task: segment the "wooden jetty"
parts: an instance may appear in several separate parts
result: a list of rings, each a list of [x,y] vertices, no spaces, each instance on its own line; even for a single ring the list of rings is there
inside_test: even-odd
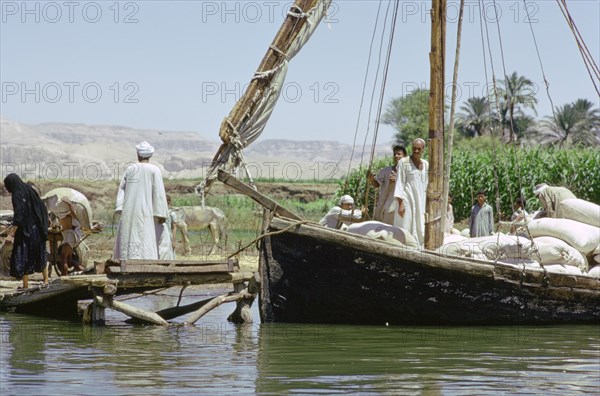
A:
[[[192,324],[212,309],[226,302],[238,302],[237,307],[229,319],[235,322],[251,322],[250,308],[258,291],[260,277],[256,273],[240,271],[237,259],[231,258],[225,260],[203,261],[177,260],[124,260],[120,262],[95,262],[92,274],[63,276],[52,280],[46,285],[31,283],[29,289],[16,289],[22,282],[10,281],[0,281],[0,310],[17,312],[70,320],[82,318],[85,324],[104,324],[106,308],[117,310],[131,317],[133,322],[151,323],[164,326],[169,325],[168,320],[193,312],[184,324]],[[233,283],[233,291],[225,295],[183,306],[177,306],[156,312],[149,312],[117,300],[116,296],[145,292],[158,289],[179,286],[183,289],[192,285],[222,284]],[[91,300],[81,313],[80,300]]]

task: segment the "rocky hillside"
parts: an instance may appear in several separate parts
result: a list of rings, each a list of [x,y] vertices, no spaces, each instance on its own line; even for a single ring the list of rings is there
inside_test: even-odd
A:
[[[160,166],[166,179],[201,178],[220,144],[216,137],[207,139],[195,132],[185,131],[163,131],[114,126],[58,123],[45,123],[34,125],[23,124],[1,117],[0,122],[0,156],[2,177],[11,172],[15,172],[28,179],[84,179],[91,180],[120,178],[120,172],[128,162],[136,160],[134,146],[145,139],[157,149],[152,161]],[[245,157],[255,177],[300,180],[323,180],[341,178],[347,171],[351,149],[350,145],[332,141],[259,140],[245,150]],[[390,151],[387,143],[376,148],[376,155],[386,155]],[[355,163],[359,162],[361,153],[354,153]],[[367,157],[370,150],[367,146]]]

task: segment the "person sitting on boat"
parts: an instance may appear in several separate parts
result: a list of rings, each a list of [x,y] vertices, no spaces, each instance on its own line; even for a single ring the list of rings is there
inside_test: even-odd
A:
[[[379,193],[377,202],[374,211],[374,220],[382,222],[386,224],[393,225],[396,208],[396,202],[394,198],[394,191],[397,172],[397,166],[400,159],[407,156],[407,152],[405,146],[395,145],[393,148],[394,163],[393,165],[382,168],[376,176],[370,173],[368,175],[370,183],[377,188],[379,188]]]
[[[518,197],[514,203],[513,208],[514,212],[511,217],[511,223],[512,223],[510,231],[511,234],[515,234],[519,225],[523,225],[526,220],[530,217],[529,213],[525,209],[526,200],[522,197]]]
[[[470,237],[479,237],[492,235],[493,231],[493,209],[486,201],[487,197],[485,191],[479,190],[476,197],[477,201],[472,208],[470,219]]]
[[[339,229],[343,226],[347,227],[350,224],[361,220],[363,214],[361,210],[357,209],[353,209],[354,205],[354,199],[349,195],[343,195],[340,199],[337,206],[332,207],[329,211],[318,223],[329,228]]]
[[[426,202],[426,191],[428,183],[428,173],[429,163],[421,157],[425,149],[425,142],[422,138],[413,139],[412,146],[411,156],[403,158],[398,162],[398,172],[395,185],[394,196],[397,201],[397,213],[394,220],[394,225],[410,232],[421,245],[424,243]]]
[[[571,191],[564,187],[550,186],[544,182],[535,186],[534,190],[534,194],[539,200],[543,207],[542,211],[537,214],[536,218],[546,217],[555,218],[557,217],[558,208],[563,200],[570,199],[575,199],[576,197]]]

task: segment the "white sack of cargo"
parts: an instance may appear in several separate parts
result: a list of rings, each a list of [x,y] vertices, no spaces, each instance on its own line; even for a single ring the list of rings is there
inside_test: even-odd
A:
[[[558,218],[570,219],[596,227],[600,227],[600,206],[594,203],[585,200],[574,198],[576,199],[566,199],[562,201],[558,207],[557,214]]]
[[[458,234],[446,234],[444,237],[443,243],[444,245],[456,242],[460,242],[465,240],[469,238]]]
[[[531,241],[527,238],[500,234],[485,237],[471,238],[446,244],[436,250],[442,254],[455,255],[466,257],[475,257],[482,254],[489,260],[495,260],[501,258],[530,258],[531,254]]]
[[[544,267],[548,273],[554,273],[574,275],[584,275],[584,273],[578,268],[574,266],[568,265],[557,264],[554,264],[550,265],[545,265]]]
[[[461,235],[468,238],[470,237],[470,229],[468,228],[464,229],[460,232],[460,236]]]
[[[525,268],[526,269],[541,269],[538,261],[530,259],[518,258],[503,258],[505,259],[500,259],[495,262],[498,263],[509,266],[521,269]]]
[[[41,197],[49,211],[56,215],[57,217],[62,218],[70,212],[69,205],[62,199],[68,198],[73,205],[82,230],[90,230],[91,228],[92,211],[88,199],[80,192],[71,188],[56,188],[45,194]]]
[[[587,272],[587,276],[593,277],[596,278],[600,278],[600,265],[598,265],[591,269]]]
[[[582,253],[587,254],[591,253],[600,243],[600,228],[569,219],[542,218],[530,221],[527,226],[532,237],[551,236],[560,239],[564,241]]]
[[[533,253],[531,257],[540,259],[543,265],[556,264],[562,264],[575,266],[585,272],[588,268],[588,262],[586,256],[562,240],[554,237],[538,237],[533,239],[534,244],[538,250],[539,258]]]
[[[419,244],[409,232],[401,228],[376,221],[365,221],[367,222],[355,223],[349,225],[346,231],[348,232],[367,236],[374,239],[378,239],[397,244],[399,243],[411,247],[418,248]]]

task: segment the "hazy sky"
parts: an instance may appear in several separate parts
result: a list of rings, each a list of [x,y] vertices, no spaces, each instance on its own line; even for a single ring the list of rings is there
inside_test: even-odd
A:
[[[0,78],[2,85],[1,116],[23,123],[62,122],[129,126],[139,128],[194,131],[206,138],[217,140],[220,123],[229,112],[247,84],[276,33],[291,2],[265,1],[43,1],[1,1]],[[283,94],[261,139],[333,140],[350,142],[354,137],[369,48],[380,1],[337,0],[333,5],[327,21],[321,25],[309,43],[291,63]],[[598,98],[585,69],[573,37],[555,1],[527,1],[553,101],[557,106],[583,97],[598,103]],[[538,116],[548,115],[551,111],[522,0],[496,1],[500,24],[496,25],[492,1],[483,2],[493,52],[494,70],[500,80],[504,72],[498,44],[498,25],[500,30],[507,74],[515,71],[533,80],[540,89]],[[429,1],[402,1],[385,100],[405,94],[416,86],[429,87]],[[486,82],[483,65],[478,2],[466,0],[459,85],[459,105],[470,96],[483,96]],[[569,1],[570,12],[598,64],[600,49],[600,2],[596,0]],[[454,54],[458,2],[449,2],[447,81],[451,81]],[[394,133],[390,127],[381,127],[379,141],[389,141]],[[363,108],[361,134],[366,130],[367,110]],[[383,1],[381,13],[385,12],[390,1]]]

